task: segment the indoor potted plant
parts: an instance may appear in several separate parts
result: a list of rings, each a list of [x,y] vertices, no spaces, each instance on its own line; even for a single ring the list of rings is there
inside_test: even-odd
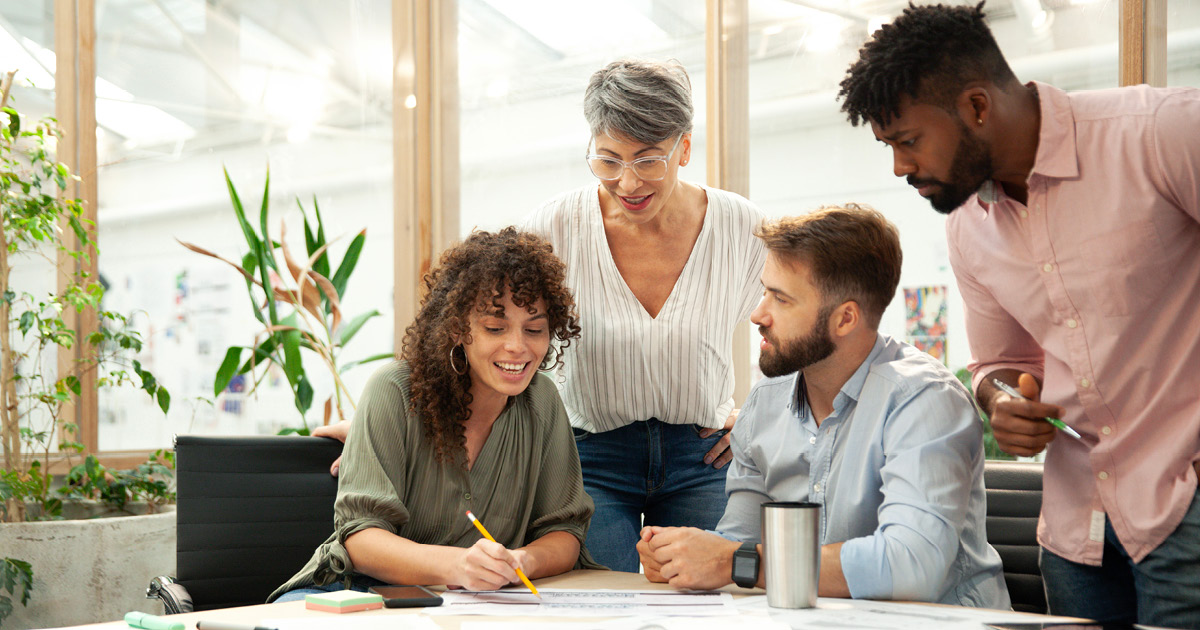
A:
[[[169,393],[131,355],[140,350],[142,341],[124,316],[103,310],[104,287],[86,271],[57,265],[56,260],[79,260],[95,254],[92,227],[82,217],[80,201],[65,193],[75,177],[54,157],[53,148],[59,134],[53,120],[27,121],[8,103],[13,71],[0,82],[0,203],[3,211],[3,228],[0,232],[0,439],[3,449],[0,490],[0,621],[28,627],[86,622],[120,615],[130,600],[113,600],[110,593],[128,590],[135,599],[146,575],[154,575],[166,557],[174,565],[174,522],[172,513],[131,519],[93,519],[97,511],[115,515],[133,515],[132,503],[142,503],[141,512],[157,512],[174,497],[169,482],[172,455],[160,451],[146,464],[132,471],[109,471],[75,439],[76,427],[63,411],[81,395],[84,374],[93,373],[97,387],[135,385],[145,390],[165,413],[170,403]],[[48,293],[24,289],[12,283],[13,268],[39,258],[46,258],[68,281]],[[98,330],[82,338],[64,320],[63,313],[90,310],[97,312]],[[155,556],[153,567],[139,570],[136,581],[122,580],[116,568],[109,572],[101,563],[138,567],[137,551]],[[55,367],[58,349],[83,349],[68,367]],[[106,577],[104,586],[83,586],[81,577],[98,573]],[[68,473],[57,478],[50,474],[51,463],[65,460]],[[88,600],[89,596],[102,599],[117,612]]]
[[[243,277],[254,315],[261,326],[251,345],[229,347],[214,379],[214,395],[218,397],[236,375],[249,375],[250,393],[262,382],[272,364],[284,373],[301,421],[300,429],[286,428],[279,432],[309,434],[306,414],[313,404],[314,390],[304,362],[304,355],[314,358],[330,375],[334,390],[323,401],[323,423],[328,424],[335,413],[338,420],[345,420],[355,405],[353,396],[341,378],[345,372],[362,364],[393,358],[393,353],[379,353],[354,361],[343,360],[342,351],[367,321],[381,314],[375,309],[350,317],[344,315],[341,305],[367,235],[365,228],[353,236],[340,262],[332,258],[328,248],[337,239],[327,240],[319,205],[314,197],[312,214],[296,199],[303,218],[305,251],[303,256],[288,245],[286,224],[281,221],[277,238],[269,234],[270,175],[266,177],[256,226],[249,218],[227,170],[224,175],[234,214],[248,249],[237,263],[192,243],[180,241],[187,249],[224,262]]]

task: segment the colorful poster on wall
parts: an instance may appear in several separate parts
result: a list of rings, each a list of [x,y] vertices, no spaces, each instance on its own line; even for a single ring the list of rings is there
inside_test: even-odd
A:
[[[947,286],[924,286],[926,287],[904,288],[906,312],[906,341],[933,356],[945,364],[947,360],[946,350],[947,314]]]

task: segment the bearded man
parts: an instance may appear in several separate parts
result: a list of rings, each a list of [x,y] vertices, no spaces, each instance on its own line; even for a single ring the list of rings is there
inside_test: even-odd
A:
[[[999,448],[1022,457],[1046,451],[1041,516],[1037,533],[1049,613],[1104,622],[1200,629],[1200,354],[1200,89],[1138,86],[1069,93],[1045,83],[1018,81],[989,29],[981,3],[975,6],[912,5],[865,43],[841,85],[843,108],[853,125],[865,123],[892,152],[894,174],[907,180],[946,220],[949,257],[964,302],[975,392],[981,408],[988,412]],[[1064,436],[1045,418],[1060,419],[1079,437]],[[997,382],[1020,390],[1015,397]]]
[[[757,233],[769,250],[762,276],[765,293],[751,317],[762,335],[760,366],[765,377],[751,390],[732,433],[732,459],[726,483],[728,505],[715,533],[691,528],[645,527],[637,548],[648,579],[692,589],[717,588],[733,582],[743,587],[766,586],[761,565],[760,504],[767,501],[805,501],[820,504],[821,569],[818,590],[820,596],[918,601],[991,608],[1011,607],[999,556],[986,541],[982,425],[968,392],[941,363],[910,345],[878,333],[879,322],[899,283],[902,257],[897,229],[876,210],[849,204],[763,225]]]

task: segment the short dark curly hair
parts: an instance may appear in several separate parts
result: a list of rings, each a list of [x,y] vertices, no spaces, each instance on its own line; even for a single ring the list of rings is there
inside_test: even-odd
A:
[[[918,7],[911,3],[898,18],[880,28],[860,49],[858,60],[851,65],[840,86],[838,97],[852,125],[873,121],[886,125],[899,114],[900,99],[906,95],[915,100],[952,111],[955,99],[970,81],[988,80],[1003,88],[1016,80],[985,21],[983,2],[975,6],[947,6],[942,4]]]
[[[452,354],[457,365],[466,361],[461,343],[471,343],[470,317],[474,312],[504,313],[503,297],[509,292],[515,305],[529,309],[540,299],[544,301],[552,344],[539,369],[554,369],[561,363],[561,354],[580,333],[573,297],[565,282],[565,267],[548,242],[536,235],[509,227],[496,232],[475,231],[466,240],[443,253],[437,266],[424,277],[425,294],[415,320],[406,329],[401,357],[410,365],[410,410],[420,417],[435,448],[435,458],[442,463],[458,460],[465,466],[465,442],[464,423],[469,417],[471,374],[456,374],[450,363]]]

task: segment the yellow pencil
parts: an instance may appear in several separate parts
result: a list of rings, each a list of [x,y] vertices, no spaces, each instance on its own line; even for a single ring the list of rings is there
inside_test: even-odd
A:
[[[483,536],[493,542],[497,542],[479,520],[474,516],[472,512],[468,510],[466,515]],[[514,568],[518,576],[534,595],[540,597],[540,595],[537,590],[520,568]]]

